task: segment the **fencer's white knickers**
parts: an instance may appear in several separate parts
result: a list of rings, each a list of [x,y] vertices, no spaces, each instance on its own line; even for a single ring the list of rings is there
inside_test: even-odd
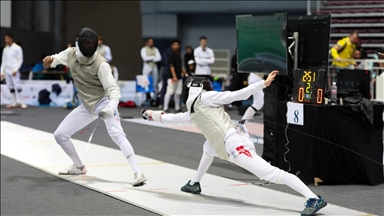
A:
[[[249,171],[260,178],[264,180],[276,183],[281,184],[281,179],[284,173],[282,170],[269,164],[259,156],[257,155],[255,147],[253,142],[249,138],[249,137],[235,129],[232,129],[226,133],[225,146],[227,152],[230,156],[229,161],[238,165]],[[218,157],[212,145],[207,141],[205,141],[203,149],[206,154],[212,157]]]
[[[233,128],[228,131],[225,138],[225,148],[230,157],[229,161],[238,165],[264,180],[279,184],[285,184],[301,194],[308,199],[317,197],[298,177],[271,165],[259,156],[257,154],[254,144],[247,135]],[[203,175],[208,169],[212,162],[214,157],[217,157],[216,152],[211,144],[207,140],[204,144],[204,153],[196,175],[195,176],[192,181],[195,182],[199,182],[203,176]]]
[[[9,73],[4,73],[4,78],[5,76],[6,83],[9,89],[14,89],[15,91],[20,90],[21,90],[20,75],[20,74],[18,71],[17,74],[15,76],[11,76],[13,75]]]
[[[108,106],[109,101],[108,97],[105,97],[96,104],[95,109],[95,116],[92,116],[86,109],[83,104],[82,104],[76,108],[70,113],[65,118],[54,133],[54,136],[57,142],[63,149],[72,160],[77,167],[82,167],[83,165],[80,159],[77,154],[72,142],[71,143],[70,137],[75,133],[97,119],[100,111]],[[113,141],[117,144],[131,165],[134,172],[140,172],[136,161],[134,151],[132,147],[125,134],[121,125],[120,118],[117,111],[117,115],[115,117],[104,120],[108,133]]]

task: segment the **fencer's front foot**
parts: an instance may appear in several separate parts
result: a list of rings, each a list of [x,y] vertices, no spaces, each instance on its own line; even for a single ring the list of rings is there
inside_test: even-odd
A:
[[[23,109],[27,109],[29,107],[25,104],[22,104],[21,107]]]
[[[71,166],[58,172],[59,175],[79,175],[86,174],[87,172],[87,170],[85,166],[79,168],[74,165]]]
[[[313,215],[319,211],[320,209],[324,208],[327,204],[327,202],[320,196],[317,197],[319,198],[314,198],[308,199],[306,203],[305,204],[305,209],[301,212],[301,216],[309,216]]]
[[[200,194],[202,192],[201,187],[199,182],[196,182],[192,185],[191,186],[190,181],[188,181],[188,183],[181,188],[181,191],[194,194]]]
[[[132,184],[135,187],[144,185],[144,184],[147,180],[147,179],[143,173],[136,172],[134,175],[134,180]]]

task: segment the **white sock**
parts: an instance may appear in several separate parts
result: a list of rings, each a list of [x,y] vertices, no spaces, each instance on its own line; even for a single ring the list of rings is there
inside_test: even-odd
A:
[[[254,108],[251,106],[249,106],[243,116],[242,119],[250,119],[254,117],[252,116],[254,116],[256,112]]]
[[[122,134],[115,137],[112,137],[111,135],[112,140],[117,144],[129,163],[134,173],[138,172],[142,172],[141,171],[137,162],[137,160],[135,156],[135,153],[131,144],[125,136],[125,135]]]
[[[318,199],[318,196],[313,193],[298,177],[290,173],[284,173],[281,180],[282,182],[283,183],[291,188],[301,194],[307,199],[314,198]]]
[[[25,105],[24,100],[23,102],[22,92],[19,92],[18,90],[17,95],[17,96],[21,104],[21,105]]]
[[[207,171],[212,163],[214,159],[214,157],[210,156],[204,152],[203,153],[202,158],[201,158],[198,169],[194,177],[191,179],[190,184],[191,185],[192,185],[197,182],[200,182],[203,176]]]
[[[169,103],[170,101],[171,95],[167,94],[165,94],[164,99],[164,105],[163,110],[168,110]]]
[[[180,95],[174,95],[175,109],[175,110],[179,110],[180,108]]]
[[[13,101],[12,105],[16,106],[17,104],[16,93],[11,93],[12,97],[12,101]]]
[[[80,168],[84,166],[81,161],[77,153],[73,144],[70,140],[66,140],[68,141],[62,141],[59,143],[62,148],[66,153],[72,160],[73,162],[76,167]]]

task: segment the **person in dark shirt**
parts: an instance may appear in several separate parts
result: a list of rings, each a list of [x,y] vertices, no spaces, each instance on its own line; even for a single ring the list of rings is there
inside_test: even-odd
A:
[[[166,93],[168,77],[169,75],[169,64],[168,57],[172,52],[172,48],[170,47],[166,49],[162,55],[162,83],[159,102],[160,106],[159,107],[160,109],[164,108],[162,106],[164,102],[164,98]]]
[[[186,69],[187,67],[187,71],[189,66],[188,62],[191,60],[193,60],[194,62],[194,66],[195,66],[194,56],[193,52],[193,48],[191,46],[187,46],[186,48],[186,52],[184,56],[184,65]]]
[[[182,59],[180,53],[180,41],[176,39],[172,41],[172,51],[168,56],[169,70],[167,84],[167,88],[166,93],[164,99],[164,105],[163,110],[168,112],[168,108],[171,96],[174,95],[175,109],[176,113],[181,111],[180,106],[180,98],[181,96],[183,83],[182,78],[186,72],[185,71],[183,67],[183,64]]]

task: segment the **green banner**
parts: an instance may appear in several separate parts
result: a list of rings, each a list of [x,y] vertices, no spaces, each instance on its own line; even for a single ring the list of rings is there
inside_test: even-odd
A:
[[[280,74],[286,74],[287,66],[286,29],[286,14],[276,14],[269,16],[252,16],[248,15],[236,17],[237,39],[237,47],[238,51],[237,55],[238,61],[238,71],[241,72],[268,73],[273,70],[279,70]]]

